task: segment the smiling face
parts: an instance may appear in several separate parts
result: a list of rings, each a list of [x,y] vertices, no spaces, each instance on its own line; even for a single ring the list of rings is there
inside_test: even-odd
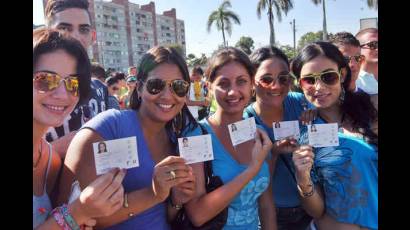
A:
[[[283,101],[286,97],[290,89],[290,81],[286,84],[280,84],[278,79],[272,84],[267,87],[265,87],[260,84],[259,83],[263,77],[272,77],[276,79],[279,75],[289,74],[289,69],[287,65],[283,60],[279,58],[274,57],[263,61],[258,68],[255,75],[255,84],[256,100],[265,105],[277,107],[282,105]]]
[[[309,102],[319,109],[324,108],[328,108],[335,105],[339,103],[339,97],[341,93],[341,85],[340,81],[333,85],[327,85],[320,80],[317,80],[314,86],[308,89],[302,88],[305,95]],[[302,79],[304,76],[331,70],[338,71],[338,67],[336,63],[329,59],[323,56],[319,56],[303,64],[300,75]]]
[[[54,90],[46,92],[41,92],[33,87],[33,120],[45,126],[52,127],[56,127],[61,125],[66,117],[72,112],[79,100],[79,97],[74,95],[66,90],[64,83],[60,81],[60,85]],[[40,56],[34,66],[33,73],[41,71],[52,72],[59,75],[63,78],[67,78],[68,76],[76,74],[77,63],[76,59],[62,50],[57,50],[50,53],[47,53]]]
[[[338,47],[340,52],[346,57],[356,56],[361,54],[361,50],[360,47],[353,46],[349,44],[343,44]],[[349,62],[349,66],[351,70],[351,81],[356,81],[358,77],[360,69],[362,62],[357,62],[353,57]]]
[[[183,76],[177,65],[174,64],[162,63],[150,72],[149,73],[147,79],[139,89],[138,93],[141,97],[141,104],[139,110],[143,115],[157,122],[165,123],[173,119],[181,110],[186,101],[186,97],[178,97],[172,90],[168,84],[162,91],[157,94],[153,95],[148,92],[146,86],[146,82],[151,79],[159,79],[164,80],[168,82],[176,79],[183,80]]]
[[[251,93],[252,81],[246,68],[241,64],[237,62],[229,62],[220,68],[216,73],[214,80],[211,84],[210,89],[215,97],[218,105],[218,109],[222,109],[226,113],[231,114],[235,114],[239,113],[242,114],[245,107],[248,103],[251,97]]]

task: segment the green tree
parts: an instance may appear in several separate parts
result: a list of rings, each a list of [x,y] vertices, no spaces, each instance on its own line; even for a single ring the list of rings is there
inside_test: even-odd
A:
[[[324,33],[322,33],[322,39],[323,41],[327,41],[328,39],[327,34],[327,30],[326,15],[326,11],[325,2],[327,1],[323,0],[312,0],[312,2],[316,5],[322,4],[323,18],[323,29]]]
[[[185,57],[185,55],[183,47],[179,44],[171,44],[167,45],[168,47],[176,49],[177,52],[183,57]]]
[[[239,40],[235,45],[235,47],[239,48],[247,54],[251,54],[253,49],[254,49],[254,42],[252,38],[251,37],[241,36]]]
[[[197,57],[193,54],[189,54],[187,57],[187,65],[191,67],[197,66],[201,66],[205,65],[208,59],[205,54],[204,55],[202,52],[201,57]]]
[[[238,15],[232,11],[228,10],[228,8],[232,6],[229,0],[224,0],[224,2],[219,6],[217,10],[214,11],[209,15],[207,23],[207,29],[208,33],[210,32],[211,28],[211,26],[215,23],[216,27],[218,31],[222,31],[223,40],[223,44],[226,48],[227,44],[225,37],[225,30],[230,36],[232,33],[232,21],[237,24],[240,25],[240,20]]]
[[[300,37],[300,38],[298,42],[298,50],[302,49],[304,46],[310,43],[317,41],[322,40],[323,31],[319,31],[317,32],[309,32]]]
[[[376,11],[378,8],[378,0],[367,0],[367,4],[370,9],[373,9],[373,7]]]
[[[269,11],[267,13],[268,17],[270,32],[270,43],[271,45],[275,45],[274,21],[274,15],[273,8],[274,8],[279,22],[281,22],[282,18],[282,12],[286,14],[287,14],[289,10],[293,8],[293,4],[292,0],[259,0],[257,4],[257,15],[260,20],[261,14],[261,12],[266,9]]]
[[[292,46],[288,45],[281,45],[283,46],[279,46],[279,47],[285,54],[289,59],[293,59],[296,55],[296,51],[294,50]]]

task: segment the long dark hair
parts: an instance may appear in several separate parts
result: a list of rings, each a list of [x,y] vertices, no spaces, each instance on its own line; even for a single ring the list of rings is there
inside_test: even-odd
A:
[[[88,55],[86,51],[83,47],[80,42],[56,30],[41,27],[33,31],[33,69],[41,55],[54,52],[57,50],[63,50],[70,55],[76,59],[77,66],[76,67],[77,74],[79,77],[79,103],[80,105],[88,102],[90,94],[91,89],[90,85],[91,79],[91,64],[89,60]]]
[[[288,58],[284,53],[283,51],[278,48],[274,46],[266,46],[260,48],[253,51],[249,58],[256,69],[259,68],[260,64],[264,61],[268,59],[274,58],[278,58],[284,61],[287,65],[289,68],[289,62]]]
[[[148,77],[148,74],[158,66],[163,63],[174,64],[178,67],[183,76],[183,80],[190,82],[189,74],[187,66],[185,61],[176,49],[168,47],[159,46],[155,46],[146,52],[141,59],[138,68],[137,77],[139,84],[133,91],[130,98],[130,108],[134,110],[138,110],[142,102],[138,94],[138,91],[141,90]],[[197,127],[197,123],[195,119],[189,111],[185,103],[180,113],[171,121],[167,122],[166,127],[167,131],[171,138],[171,141],[175,141],[173,134],[176,134],[176,137],[180,137],[181,133],[184,131],[188,131],[192,130]]]
[[[342,86],[345,92],[343,103],[341,105],[341,110],[343,115],[351,120],[352,124],[353,130],[363,135],[366,141],[371,144],[378,145],[378,136],[372,131],[371,126],[373,122],[377,120],[378,113],[372,103],[368,94],[361,92],[350,92],[348,88],[351,78],[351,71],[341,52],[340,52],[336,46],[328,42],[319,41],[307,45],[304,47],[294,60],[291,67],[293,73],[299,80],[301,70],[304,64],[319,56],[324,56],[337,64],[339,70],[344,69],[346,70],[345,78]]]

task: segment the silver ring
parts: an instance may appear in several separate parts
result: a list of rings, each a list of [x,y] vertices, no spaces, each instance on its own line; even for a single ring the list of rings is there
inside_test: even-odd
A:
[[[176,174],[174,170],[170,170],[172,171],[169,171],[169,173],[171,176],[171,180],[177,179],[176,178]]]

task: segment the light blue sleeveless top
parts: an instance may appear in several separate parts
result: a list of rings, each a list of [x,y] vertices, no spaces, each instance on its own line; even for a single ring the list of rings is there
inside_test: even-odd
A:
[[[268,163],[264,162],[258,173],[241,191],[231,202],[228,208],[228,217],[227,222],[223,229],[226,230],[257,230],[259,224],[258,203],[258,199],[262,193],[266,190],[269,184],[269,177],[270,179]],[[221,142],[217,138],[206,119],[199,122],[205,127],[212,138],[212,144],[214,155],[214,160],[212,161],[212,165],[214,174],[220,176],[224,184],[228,183],[245,170],[248,166],[237,162],[223,146]]]
[[[51,202],[47,193],[47,180],[49,169],[51,164],[52,152],[51,144],[47,143],[49,147],[49,157],[44,182],[43,195],[39,196],[35,196],[33,193],[33,229],[44,222],[47,218],[49,214],[52,210],[52,207]]]

